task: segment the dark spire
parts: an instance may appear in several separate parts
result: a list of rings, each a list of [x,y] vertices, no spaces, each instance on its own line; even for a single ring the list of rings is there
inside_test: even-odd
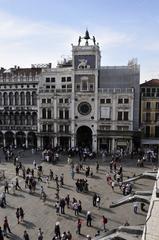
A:
[[[84,38],[85,40],[89,40],[90,38],[88,30],[86,29],[85,35]]]

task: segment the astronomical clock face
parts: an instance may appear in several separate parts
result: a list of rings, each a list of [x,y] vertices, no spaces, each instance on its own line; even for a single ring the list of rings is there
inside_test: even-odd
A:
[[[90,113],[92,109],[91,110],[91,105],[87,102],[81,102],[78,106],[78,112],[83,115],[87,115],[90,114]]]

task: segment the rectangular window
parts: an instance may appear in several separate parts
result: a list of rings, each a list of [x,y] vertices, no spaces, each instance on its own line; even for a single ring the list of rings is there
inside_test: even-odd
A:
[[[159,138],[159,126],[155,126],[155,137]]]
[[[42,103],[46,103],[46,99],[42,99]]]
[[[106,99],[106,103],[109,104],[111,103],[111,99]]]
[[[103,104],[105,103],[105,99],[100,99],[100,103]]]
[[[150,122],[151,113],[150,115],[150,113],[146,113],[146,122]]]
[[[63,98],[60,98],[59,101],[59,103],[63,103]]]
[[[59,119],[63,119],[63,110],[59,110]]]
[[[150,88],[147,88],[146,91],[146,96],[150,97]]]
[[[156,109],[159,109],[159,102],[156,102]]]
[[[48,119],[51,119],[51,109],[48,109]]]
[[[65,100],[65,103],[69,103],[69,99],[67,97]]]
[[[89,85],[90,91],[94,91],[94,86],[95,85],[91,84]]]
[[[67,87],[67,88],[72,89],[72,84],[68,84]]]
[[[121,98],[118,99],[118,104],[122,104],[123,103],[123,99]]]
[[[146,109],[150,109],[151,107],[151,102],[146,102]]]
[[[87,84],[88,86],[88,82],[84,80],[82,82],[82,91],[87,91],[88,87]]]
[[[69,125],[65,125],[65,133],[69,133]]]
[[[118,112],[118,120],[121,121],[122,119],[122,112]]]
[[[159,122],[159,113],[155,113],[155,121],[158,122]]]
[[[51,79],[51,82],[55,82],[55,78],[53,76]]]
[[[71,77],[67,77],[67,82],[71,82]]]
[[[61,80],[62,82],[66,82],[66,78],[64,77],[62,77]]]
[[[42,125],[42,129],[45,133],[46,129],[46,125]]]
[[[52,125],[50,124],[48,124],[48,132],[51,132],[52,130]]]
[[[66,89],[66,85],[62,85],[62,89]]]
[[[124,99],[124,104],[128,104],[129,103],[129,99],[127,98]]]
[[[50,78],[46,78],[46,82],[50,82]]]
[[[46,89],[50,89],[50,88],[49,84],[47,87],[46,85]]]
[[[65,110],[65,119],[69,119],[69,111],[67,110]]]
[[[49,99],[51,98],[47,99],[47,103],[51,103],[51,99]]]
[[[150,137],[150,126],[146,126],[145,131],[146,137]]]
[[[128,112],[124,112],[124,121],[128,121]]]
[[[59,127],[59,131],[62,132],[63,132],[63,125],[60,125]]]
[[[51,88],[54,89],[55,89],[55,85],[52,85]]]

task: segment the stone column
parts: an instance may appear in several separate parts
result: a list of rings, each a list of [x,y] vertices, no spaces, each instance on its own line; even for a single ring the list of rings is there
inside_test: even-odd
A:
[[[27,150],[28,147],[28,137],[26,133],[26,139],[25,144]]]
[[[71,147],[75,147],[75,135],[72,135],[71,140]]]
[[[4,135],[3,142],[3,146],[6,147],[6,143],[5,134]]]
[[[51,145],[53,149],[54,146],[54,137],[51,137]]]
[[[58,146],[57,145],[57,136],[55,136],[54,139],[54,147]]]
[[[97,152],[97,137],[98,136],[94,135],[92,137],[92,151]]]
[[[42,145],[41,147],[41,137],[39,136],[37,136],[37,147],[41,149]]]
[[[112,138],[112,147],[111,151],[114,152],[115,148],[115,140],[116,139]]]

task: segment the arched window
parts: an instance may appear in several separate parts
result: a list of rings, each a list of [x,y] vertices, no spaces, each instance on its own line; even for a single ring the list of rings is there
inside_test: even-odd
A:
[[[21,119],[21,125],[25,125],[25,114],[26,113],[22,112],[20,117]]]
[[[30,92],[27,92],[26,95],[26,105],[31,105],[31,99]]]
[[[17,91],[15,94],[15,105],[19,105],[19,93]]]
[[[13,105],[13,93],[11,91],[9,94],[9,105]]]
[[[37,113],[33,113],[32,116],[32,125],[37,125]]]
[[[51,109],[48,109],[48,119],[51,119]]]
[[[4,105],[7,106],[8,104],[8,94],[5,92],[3,96],[4,98]]]
[[[8,125],[8,113],[6,113],[8,112],[4,113],[4,125]]]
[[[26,123],[27,125],[31,125],[31,114],[28,112],[26,115]]]
[[[21,105],[25,105],[25,96],[24,92],[21,92],[20,95],[20,103]]]
[[[19,125],[20,121],[19,113],[17,111],[15,114],[15,125]]]
[[[46,109],[44,107],[42,110],[42,118],[45,119],[46,119]]]
[[[11,111],[10,116],[10,125],[14,125],[15,124],[14,117],[13,113]]]
[[[36,106],[37,104],[37,97],[36,92],[32,92],[32,105]]]
[[[0,93],[0,106],[2,106],[2,93]]]

